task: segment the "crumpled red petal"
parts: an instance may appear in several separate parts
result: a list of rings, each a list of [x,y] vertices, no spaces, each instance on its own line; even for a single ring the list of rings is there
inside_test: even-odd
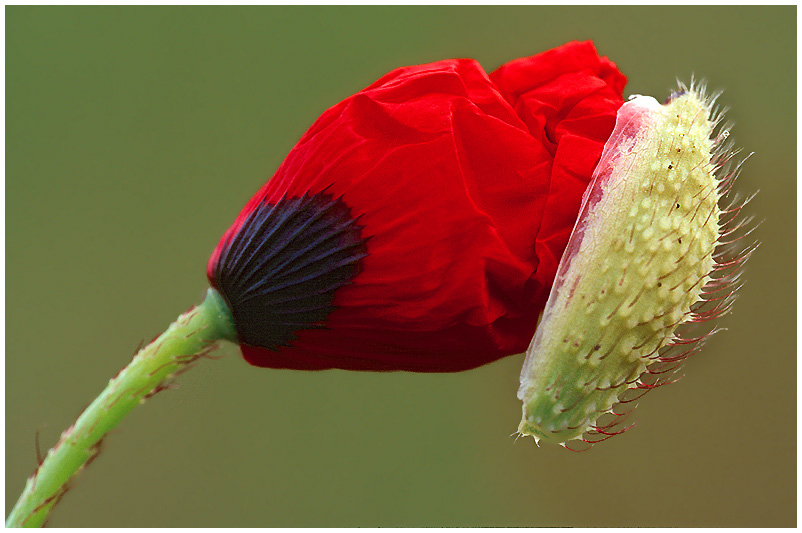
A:
[[[368,87],[326,111],[302,137],[273,176],[248,203],[211,256],[207,271],[210,283],[218,289],[219,259],[255,208],[285,199],[324,194],[345,204],[359,224],[367,252],[351,282],[335,290],[332,311],[317,327],[298,329],[292,341],[277,347],[241,345],[245,360],[257,366],[300,369],[406,370],[440,372],[470,369],[527,349],[576,217],[582,195],[613,126],[625,80],[610,61],[598,56],[591,42],[569,44],[535,56],[510,62],[488,76],[477,62],[465,58],[396,69]]]
[[[541,285],[551,286],[559,261],[566,246],[578,213],[582,196],[602,152],[604,144],[614,128],[616,111],[623,104],[622,95],[627,79],[608,58],[599,57],[592,42],[573,42],[534,56],[511,61],[490,74],[491,78],[527,125],[531,134],[553,155],[549,192],[542,218],[543,222],[535,239],[535,251],[540,263],[535,277]]]

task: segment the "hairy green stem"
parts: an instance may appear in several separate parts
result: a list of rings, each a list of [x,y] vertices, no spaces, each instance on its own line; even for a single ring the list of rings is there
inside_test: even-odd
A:
[[[86,409],[72,426],[62,433],[60,440],[50,451],[27,482],[24,490],[6,522],[6,527],[39,527],[45,522],[50,511],[65,493],[75,475],[98,454],[101,445],[108,432],[118,425],[124,416],[150,396],[161,390],[176,372],[209,353],[220,339],[236,342],[236,335],[230,314],[220,294],[210,288],[203,303],[181,315],[164,333],[138,352],[129,365],[110,381],[105,389]]]

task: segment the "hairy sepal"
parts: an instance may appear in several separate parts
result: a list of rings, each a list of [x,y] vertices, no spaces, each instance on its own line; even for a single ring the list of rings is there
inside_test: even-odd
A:
[[[730,309],[737,283],[736,271],[754,248],[735,257],[731,248],[716,250],[741,224],[732,224],[744,204],[722,209],[718,206],[721,196],[728,193],[737,171],[729,172],[727,166],[734,152],[723,142],[728,134],[726,127],[714,134],[721,115],[710,109],[716,98],[707,98],[696,87],[678,90],[664,105],[649,97],[635,96],[618,111],[615,130],[607,142],[588,189],[537,330],[525,357],[518,396],[523,402],[523,416],[518,433],[563,444],[577,438],[592,444],[629,429],[625,422],[628,404],[652,388],[667,383],[684,359],[699,348],[705,336],[686,339],[675,337],[678,326],[719,316]]]

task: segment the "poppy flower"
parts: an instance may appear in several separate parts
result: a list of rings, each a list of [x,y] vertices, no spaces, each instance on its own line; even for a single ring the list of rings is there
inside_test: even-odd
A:
[[[591,42],[572,42],[558,48],[507,63],[488,75],[474,59],[456,59],[396,69],[323,113],[298,142],[270,180],[250,200],[215,248],[206,269],[210,284],[221,293],[231,312],[244,358],[255,366],[297,369],[405,370],[424,372],[464,371],[527,350],[577,216],[584,191],[615,124],[626,79],[609,59],[599,56]]]

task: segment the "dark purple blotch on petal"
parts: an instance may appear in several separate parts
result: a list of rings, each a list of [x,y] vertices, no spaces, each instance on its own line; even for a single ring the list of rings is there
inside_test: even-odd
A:
[[[273,205],[262,200],[246,219],[221,252],[213,271],[213,283],[226,301],[232,313],[240,343],[276,350],[280,346],[289,346],[299,330],[325,328],[325,318],[336,308],[332,305],[336,290],[350,282],[360,270],[360,260],[367,255],[365,240],[361,235],[361,229],[345,202],[324,192],[295,198],[283,198]]]

